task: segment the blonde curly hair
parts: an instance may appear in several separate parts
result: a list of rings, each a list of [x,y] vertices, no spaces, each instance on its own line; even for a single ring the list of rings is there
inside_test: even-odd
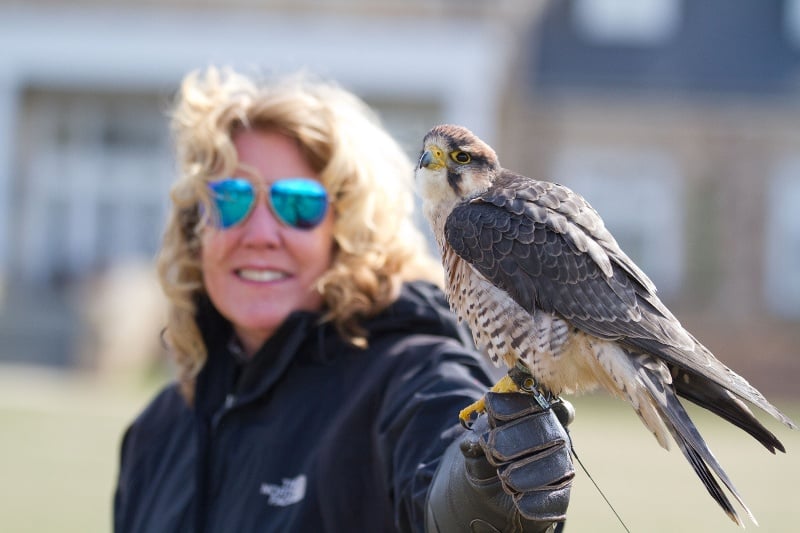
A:
[[[172,207],[157,262],[160,281],[169,303],[165,340],[177,363],[182,391],[189,402],[193,401],[195,379],[208,356],[196,319],[198,296],[205,293],[200,260],[200,236],[211,208],[207,182],[232,173],[237,166],[237,155],[232,138],[237,131],[248,129],[277,131],[297,140],[301,150],[329,193],[335,217],[334,228],[335,253],[331,267],[317,280],[315,288],[322,295],[325,310],[322,320],[333,322],[345,341],[364,347],[368,340],[360,321],[381,311],[397,298],[402,282],[421,278],[441,285],[442,268],[429,253],[426,243],[413,221],[413,165],[366,104],[347,91],[331,83],[314,80],[305,75],[294,75],[270,82],[256,81],[232,70],[212,67],[191,73],[183,80],[171,118],[179,175],[171,190]]]

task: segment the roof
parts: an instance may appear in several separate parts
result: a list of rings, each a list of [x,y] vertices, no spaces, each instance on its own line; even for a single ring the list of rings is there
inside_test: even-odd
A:
[[[588,2],[569,0],[551,3],[542,14],[537,28],[531,34],[530,48],[533,52],[528,69],[529,81],[537,90],[590,89],[666,90],[691,92],[784,93],[797,90],[800,70],[800,47],[792,38],[800,39],[800,16],[793,28],[785,0],[673,0],[674,23],[665,36],[645,42],[592,38],[580,24],[579,12]]]

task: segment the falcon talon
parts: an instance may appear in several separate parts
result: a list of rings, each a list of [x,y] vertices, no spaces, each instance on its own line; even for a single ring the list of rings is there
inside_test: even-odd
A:
[[[486,408],[485,400],[482,396],[480,399],[474,402],[460,411],[458,417],[462,426],[470,430],[473,424],[473,423],[481,413],[485,412]]]
[[[468,430],[472,430],[474,423],[480,415],[485,409],[472,409],[474,404],[461,411],[459,415],[459,421],[462,427]]]

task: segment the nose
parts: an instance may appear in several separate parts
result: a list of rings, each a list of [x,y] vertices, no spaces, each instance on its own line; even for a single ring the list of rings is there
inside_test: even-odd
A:
[[[266,204],[266,200],[263,197],[258,199],[256,204],[244,224],[243,230],[244,230],[243,244],[250,246],[274,247],[280,245],[282,238],[281,230],[282,226],[281,222],[277,219]]]

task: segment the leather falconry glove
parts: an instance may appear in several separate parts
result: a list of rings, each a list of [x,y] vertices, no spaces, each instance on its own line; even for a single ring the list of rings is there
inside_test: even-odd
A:
[[[565,520],[574,470],[570,450],[570,440],[565,427],[574,419],[574,408],[561,399],[544,410],[532,395],[521,393],[489,393],[485,396],[486,414],[478,417],[471,430],[449,447],[444,454],[429,491],[426,512],[426,531],[440,533],[461,532],[544,533],[553,531],[557,525]]]

